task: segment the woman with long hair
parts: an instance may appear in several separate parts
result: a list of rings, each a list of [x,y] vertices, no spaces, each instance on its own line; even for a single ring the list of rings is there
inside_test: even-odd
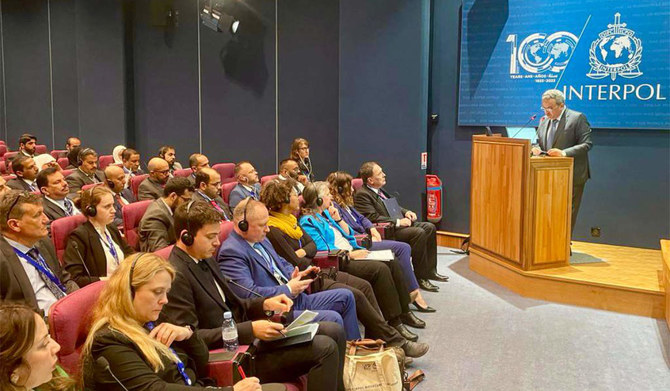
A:
[[[139,390],[150,389],[173,390],[205,390],[205,386],[213,386],[213,380],[205,378],[208,353],[206,345],[190,328],[159,321],[162,308],[167,302],[167,295],[175,275],[175,270],[168,261],[153,253],[139,253],[124,260],[107,282],[93,310],[92,325],[82,352],[85,361],[84,382],[87,388],[110,390],[122,388],[110,373],[114,374],[127,389]],[[248,378],[237,383],[232,390],[261,390],[258,378]],[[103,365],[96,365],[102,357],[109,364],[109,370]]]
[[[125,257],[135,252],[127,243],[113,223],[115,216],[114,197],[112,191],[102,185],[98,185],[83,191],[76,204],[88,221],[76,229],[69,236],[64,257],[65,268],[80,287],[105,278],[111,274]]]
[[[435,310],[427,304],[420,291],[418,282],[412,268],[411,258],[411,247],[406,243],[390,240],[382,240],[379,232],[371,222],[354,208],[352,180],[352,176],[344,171],[338,171],[330,174],[327,178],[333,206],[337,209],[339,214],[346,223],[354,232],[354,234],[370,234],[372,242],[371,250],[378,250],[391,249],[398,259],[401,265],[412,303],[419,312],[435,312]]]
[[[47,391],[66,391],[75,390],[75,381],[69,377],[57,364],[57,354],[60,349],[60,345],[50,337],[47,326],[42,318],[30,308],[22,304],[4,303],[0,305],[0,390],[7,391],[26,391],[36,389]]]
[[[290,154],[290,158],[295,160],[298,164],[302,175],[306,176],[309,181],[312,182],[314,181],[314,174],[310,157],[309,143],[306,139],[302,138],[295,138],[292,143]]]

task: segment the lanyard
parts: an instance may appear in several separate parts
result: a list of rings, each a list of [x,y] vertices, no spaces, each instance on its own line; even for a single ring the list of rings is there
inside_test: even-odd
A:
[[[107,242],[103,239],[102,241],[108,249],[115,261],[117,266],[118,266],[120,262],[119,257],[113,242],[106,230],[104,232]]]
[[[287,284],[288,280],[283,274],[276,264],[273,258],[268,254],[260,243],[257,243],[258,247],[257,247],[259,251],[266,262],[269,268],[273,271],[274,277],[282,283]]]
[[[47,276],[64,294],[67,290],[49,268],[46,262],[40,254],[38,254],[38,260],[36,261],[31,257],[17,249],[13,248],[14,252],[20,257],[22,258],[32,266],[36,268],[40,273]]]
[[[177,361],[176,364],[178,371],[182,377],[184,381],[185,384],[189,386],[193,384],[190,378],[186,373],[185,371],[185,367],[183,363],[179,358],[176,352],[170,347],[169,349],[174,355]],[[148,322],[144,325],[150,332],[155,326],[153,322]]]

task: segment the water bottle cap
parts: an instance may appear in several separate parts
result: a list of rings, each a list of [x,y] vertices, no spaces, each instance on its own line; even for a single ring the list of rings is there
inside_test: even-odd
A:
[[[232,313],[230,311],[226,311],[224,314],[224,319],[232,319]]]

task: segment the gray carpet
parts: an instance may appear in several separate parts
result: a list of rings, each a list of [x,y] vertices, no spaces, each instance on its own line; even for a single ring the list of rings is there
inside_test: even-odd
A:
[[[417,387],[416,391],[475,390],[670,390],[670,335],[665,321],[525,298],[471,271],[466,256],[449,253],[447,248],[439,248],[438,267],[440,273],[450,275],[450,282],[438,283],[441,289],[439,293],[424,293],[427,302],[438,309],[438,313],[418,315],[429,323],[426,329],[417,331],[421,341],[430,343],[432,349],[425,357],[415,360],[413,368],[422,368],[427,374],[426,380]]]
[[[600,263],[606,263],[606,260],[599,258],[589,254],[574,251],[570,258],[569,263],[572,264],[579,264]]]

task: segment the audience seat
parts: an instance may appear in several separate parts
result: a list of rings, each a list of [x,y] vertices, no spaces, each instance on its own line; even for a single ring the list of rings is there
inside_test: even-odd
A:
[[[70,175],[74,170],[63,169],[61,172],[64,177],[66,177]]]
[[[123,221],[126,240],[129,245],[139,251],[139,239],[137,230],[140,222],[146,210],[153,200],[145,200],[136,202],[123,206],[122,211]]]
[[[213,169],[217,171],[220,175],[222,183],[226,183],[234,181],[234,173],[235,163],[219,163],[212,166]]]
[[[102,183],[94,183],[96,184],[91,184],[83,185],[81,189],[83,190],[81,191],[86,191],[91,188],[96,186],[100,186],[104,184]]]
[[[5,161],[3,160],[1,161],[0,162],[0,174],[5,175],[9,174],[8,173],[7,170],[7,166]]]
[[[6,142],[4,140],[0,140],[0,145],[6,145]]]
[[[6,145],[2,144],[1,146],[0,144],[0,157],[2,157],[6,154],[8,150]]]
[[[156,251],[154,251],[154,255],[155,254],[166,260],[168,260],[169,257],[171,252],[174,247],[174,245],[170,245],[170,246],[165,247]]]
[[[262,186],[266,183],[278,177],[278,175],[276,174],[274,175],[269,175],[261,177],[260,184],[261,182],[261,186]]]
[[[191,175],[192,174],[192,170],[191,168],[188,168],[184,169],[175,170],[172,174],[176,177],[187,177]]]
[[[58,258],[61,264],[63,264],[63,259],[62,259],[70,233],[78,227],[87,221],[86,217],[82,215],[75,215],[54,220],[51,225],[51,233],[52,239],[56,252]]]
[[[45,145],[37,144],[39,145],[35,145],[35,155],[39,155],[48,153],[48,149],[46,145]]]
[[[100,155],[98,161],[98,165],[100,170],[104,170],[106,167],[114,162],[114,157],[111,155]]]
[[[60,345],[61,349],[57,354],[59,363],[71,377],[77,377],[80,370],[80,355],[91,325],[92,310],[107,281],[97,281],[74,292],[59,300],[50,307],[48,320],[51,337]]]
[[[222,184],[221,189],[221,196],[223,200],[227,203],[229,203],[229,196],[233,189],[238,183],[239,182],[234,181]]]
[[[136,198],[138,197],[138,190],[140,185],[142,181],[149,177],[149,174],[141,174],[143,175],[138,175],[131,178],[130,181],[130,187],[132,191]]]
[[[353,178],[352,181],[352,186],[354,189],[354,191],[356,191],[363,186],[363,182],[361,178]]]
[[[60,157],[62,158],[57,158],[57,162],[62,169],[67,169],[65,168],[70,165],[69,160],[67,157]]]
[[[54,156],[54,159],[59,159],[67,156],[68,150],[52,150],[50,153],[53,158]]]
[[[5,162],[7,162],[8,165],[11,164],[11,160],[18,154],[18,151],[9,151],[4,154],[4,158]]]

